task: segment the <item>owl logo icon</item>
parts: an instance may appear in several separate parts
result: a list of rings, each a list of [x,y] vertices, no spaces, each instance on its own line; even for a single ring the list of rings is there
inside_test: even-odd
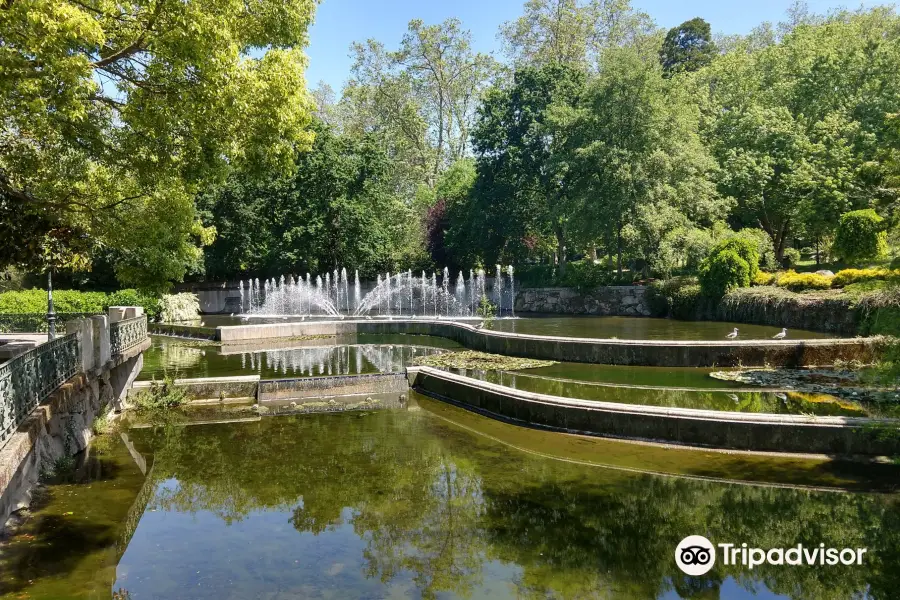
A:
[[[716,559],[714,546],[707,538],[697,535],[692,535],[683,539],[678,545],[675,551],[676,564],[686,575],[697,576],[704,575],[712,569]]]

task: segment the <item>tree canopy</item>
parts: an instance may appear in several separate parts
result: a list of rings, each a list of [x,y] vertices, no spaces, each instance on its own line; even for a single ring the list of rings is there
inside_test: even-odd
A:
[[[149,287],[179,278],[201,258],[196,244],[210,241],[213,231],[202,229],[194,209],[194,194],[236,166],[254,169],[288,165],[296,149],[310,146],[309,118],[312,107],[305,89],[303,48],[316,3],[312,0],[184,3],[167,0],[137,0],[132,2],[35,0],[5,2],[0,13],[0,111],[4,116],[0,132],[0,211],[5,228],[0,262],[60,267],[87,267],[94,249],[114,249],[118,276],[124,281]],[[56,243],[69,251],[62,253],[42,250]]]

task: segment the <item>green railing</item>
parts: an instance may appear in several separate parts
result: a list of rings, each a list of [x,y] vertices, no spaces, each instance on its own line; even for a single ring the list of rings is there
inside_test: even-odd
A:
[[[46,333],[48,329],[46,313],[0,313],[0,333]],[[99,313],[56,313],[56,324],[57,332],[65,332],[65,322],[77,319],[89,317]]]
[[[147,323],[147,316],[141,316],[134,318],[128,319],[110,324],[110,352],[112,356],[119,355],[140,344],[146,340],[148,336]]]
[[[2,446],[19,425],[35,408],[63,383],[80,372],[82,364],[81,350],[77,334],[69,334],[45,343],[19,355],[0,366],[0,446]]]

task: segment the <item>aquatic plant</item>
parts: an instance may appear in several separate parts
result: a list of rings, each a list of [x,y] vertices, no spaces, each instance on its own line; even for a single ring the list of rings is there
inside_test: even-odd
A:
[[[167,376],[160,382],[152,381],[150,387],[139,391],[132,400],[135,410],[140,413],[149,413],[177,408],[184,405],[187,401],[185,392],[176,386],[174,377]]]
[[[411,364],[441,368],[476,370],[516,370],[537,368],[551,366],[557,363],[549,361],[492,354],[473,351],[460,351],[416,357]]]

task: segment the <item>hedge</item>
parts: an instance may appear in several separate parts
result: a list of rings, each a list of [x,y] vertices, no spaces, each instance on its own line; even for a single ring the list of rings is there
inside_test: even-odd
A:
[[[814,273],[798,273],[791,270],[776,275],[776,285],[791,291],[816,290],[829,289],[832,285],[832,277]]]
[[[516,269],[516,285],[521,288],[560,287],[570,287],[585,291],[591,290],[601,286],[618,285],[632,285],[634,278],[634,273],[624,273],[620,276],[614,271],[605,266],[596,264],[591,260],[583,260],[566,264],[565,272],[561,275],[557,266],[551,265],[527,265]]]
[[[141,293],[131,288],[111,293],[99,292],[88,292],[73,290],[53,290],[54,310],[59,313],[103,313],[111,306],[142,306],[150,319],[154,320],[160,315],[159,297]],[[0,292],[0,314],[43,314],[47,312],[47,291],[39,289]]]
[[[900,269],[869,268],[871,269],[844,269],[835,274],[832,284],[833,287],[842,287],[853,284],[877,280],[900,280]]]

